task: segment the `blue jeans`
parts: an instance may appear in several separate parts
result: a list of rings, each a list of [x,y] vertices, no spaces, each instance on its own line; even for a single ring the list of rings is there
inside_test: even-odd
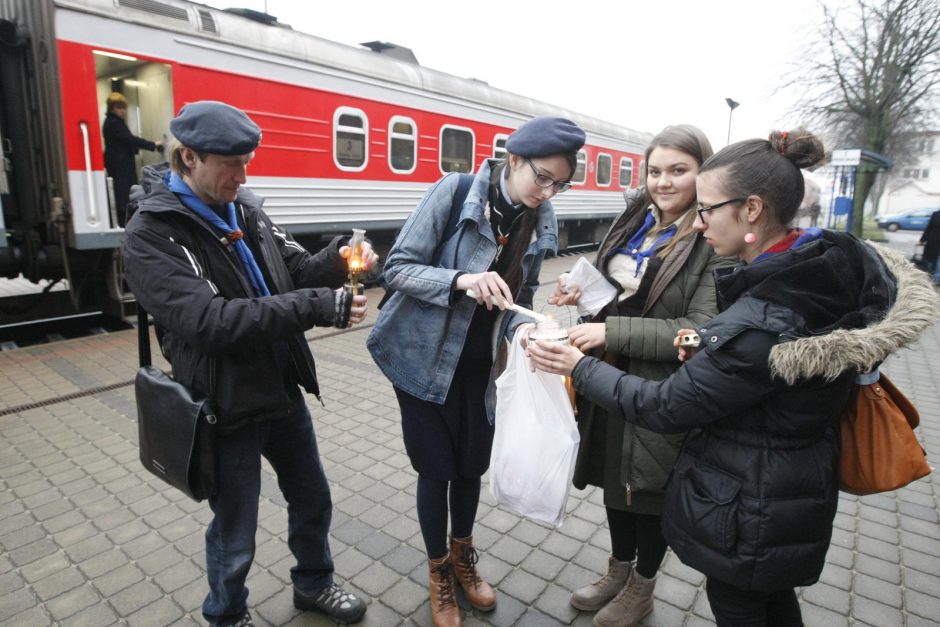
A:
[[[319,455],[311,418],[302,394],[295,388],[292,394],[287,415],[281,419],[250,424],[219,437],[219,493],[208,501],[214,516],[206,532],[206,564],[209,592],[202,606],[203,616],[214,625],[237,617],[245,610],[248,590],[244,584],[254,558],[261,480],[261,455],[268,460],[276,473],[279,487],[287,502],[288,518],[288,545],[298,564],[290,570],[293,585],[305,593],[314,593],[330,585],[334,568],[328,538],[332,509],[330,490]]]

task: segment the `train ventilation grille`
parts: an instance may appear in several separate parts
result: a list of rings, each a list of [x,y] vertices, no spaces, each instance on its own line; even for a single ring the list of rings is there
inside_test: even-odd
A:
[[[156,0],[118,0],[119,6],[146,12],[157,15],[173,19],[189,22],[189,17],[186,9],[165,4]]]
[[[201,29],[206,32],[209,32],[214,34],[218,34],[218,30],[214,19],[211,13],[204,9],[198,9],[201,22]]]

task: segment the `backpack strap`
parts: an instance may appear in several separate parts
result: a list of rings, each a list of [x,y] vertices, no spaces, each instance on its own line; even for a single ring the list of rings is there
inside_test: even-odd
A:
[[[432,259],[433,263],[438,263],[440,254],[444,245],[459,229],[459,219],[462,208],[475,177],[473,173],[460,173],[457,187],[453,196],[447,223],[442,237],[435,249]],[[391,289],[385,286],[385,293],[377,306],[380,311],[395,292]],[[380,276],[379,283],[385,285],[384,281]]]
[[[451,238],[457,231],[459,226],[459,218],[461,210],[475,177],[473,174],[464,173],[460,173],[457,187],[452,198],[452,203],[448,220],[443,236],[435,252],[435,258],[437,257],[445,242]]]

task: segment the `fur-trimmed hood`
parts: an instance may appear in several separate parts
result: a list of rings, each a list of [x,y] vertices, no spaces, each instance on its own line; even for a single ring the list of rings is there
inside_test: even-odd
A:
[[[896,286],[892,301],[883,315],[874,319],[866,326],[859,328],[835,328],[818,335],[811,335],[779,344],[772,348],[769,360],[772,373],[791,385],[799,379],[821,376],[831,381],[847,370],[854,369],[861,373],[871,371],[894,352],[915,342],[923,331],[936,322],[940,313],[940,301],[928,275],[919,270],[900,253],[872,242],[858,243],[870,247],[882,261],[895,280]],[[863,276],[862,283],[870,286]]]

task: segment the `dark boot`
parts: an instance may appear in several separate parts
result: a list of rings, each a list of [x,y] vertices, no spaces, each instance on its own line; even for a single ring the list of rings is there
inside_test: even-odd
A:
[[[450,557],[453,564],[457,580],[465,592],[468,599],[473,607],[481,611],[490,611],[495,607],[496,597],[493,588],[486,582],[482,578],[476,567],[478,560],[478,554],[472,543],[472,535],[465,538],[451,538],[450,547]]]
[[[462,616],[456,601],[456,587],[455,574],[449,555],[435,560],[429,560],[429,581],[430,603],[433,623],[435,627],[462,627]]]

